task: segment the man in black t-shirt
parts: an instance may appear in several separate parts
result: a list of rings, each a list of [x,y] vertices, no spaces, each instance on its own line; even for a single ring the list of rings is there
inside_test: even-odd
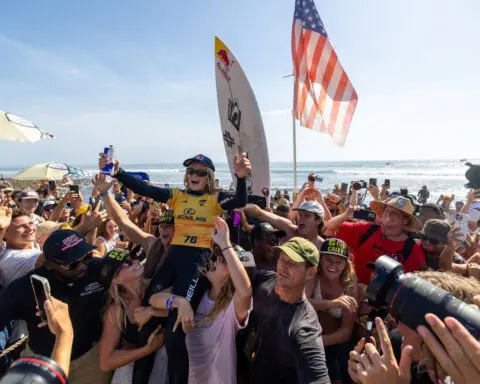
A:
[[[246,340],[243,351],[249,362],[250,384],[281,384],[310,383],[321,384],[330,382],[326,365],[325,354],[321,334],[321,328],[315,311],[305,296],[305,287],[308,281],[314,278],[319,260],[319,253],[314,244],[303,238],[294,237],[283,245],[275,248],[275,252],[278,257],[277,272],[263,270],[258,272],[253,284],[254,296],[254,306],[245,335]]]
[[[107,376],[100,371],[97,343],[100,339],[102,329],[101,318],[101,312],[105,305],[106,284],[101,280],[102,259],[91,259],[91,252],[95,247],[87,243],[84,237],[80,233],[70,230],[58,230],[50,235],[43,247],[45,261],[43,266],[12,282],[0,295],[0,330],[12,319],[23,319],[27,324],[29,334],[28,349],[37,354],[49,356],[52,352],[55,342],[55,338],[47,327],[37,328],[42,320],[36,315],[37,309],[35,299],[29,277],[34,274],[47,278],[49,282],[52,296],[68,304],[74,335],[69,380],[71,384],[107,383]]]

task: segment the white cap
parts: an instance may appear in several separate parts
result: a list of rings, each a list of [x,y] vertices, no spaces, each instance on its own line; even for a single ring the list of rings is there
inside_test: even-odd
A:
[[[324,217],[324,210],[322,206],[316,201],[312,200],[308,201],[304,201],[299,207],[299,208],[294,209],[294,211],[304,211],[311,212],[315,214],[319,217],[323,219]]]
[[[253,254],[251,252],[247,251],[246,251],[241,247],[237,245],[233,248],[242,264],[245,268],[250,267],[254,267],[256,266]]]

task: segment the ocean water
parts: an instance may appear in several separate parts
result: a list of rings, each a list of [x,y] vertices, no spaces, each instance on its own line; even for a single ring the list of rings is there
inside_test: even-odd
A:
[[[297,163],[297,185],[298,189],[306,181],[308,173],[315,172],[323,178],[323,182],[317,184],[318,188],[324,192],[330,191],[334,185],[344,182],[363,180],[368,181],[369,178],[377,178],[380,185],[385,179],[391,179],[391,191],[398,190],[402,187],[407,186],[410,193],[416,194],[423,185],[427,185],[431,193],[431,200],[435,199],[442,194],[455,194],[457,200],[466,198],[467,189],[463,186],[467,182],[464,175],[467,168],[463,161],[456,160],[382,161],[326,162],[303,162]],[[168,184],[173,187],[183,185],[184,168],[181,164],[161,163],[159,164],[122,164],[123,168],[130,171],[143,171],[149,173],[152,181],[162,186]],[[271,172],[271,187],[272,195],[278,189],[286,189],[292,192],[294,185],[292,163],[276,162],[270,164]],[[223,187],[228,187],[231,181],[230,171],[227,164],[216,164],[216,176]],[[20,167],[12,167],[4,168],[0,167],[0,173],[9,178],[19,171]],[[94,165],[73,165],[85,170],[93,175],[97,171]],[[90,188],[88,182],[84,181],[82,185],[84,191],[88,193]],[[468,160],[473,163],[480,163],[480,160]]]

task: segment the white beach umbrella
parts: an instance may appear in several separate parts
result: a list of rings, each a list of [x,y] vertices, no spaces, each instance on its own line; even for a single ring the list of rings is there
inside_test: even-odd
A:
[[[14,114],[0,111],[0,139],[24,142],[34,142],[53,138],[52,134],[43,131],[33,123]]]
[[[47,162],[33,165],[29,167],[23,169],[12,178],[12,179],[16,181],[25,180],[30,180],[34,181],[46,179],[51,180],[61,180],[66,175],[70,173],[69,167],[65,164],[52,162]]]

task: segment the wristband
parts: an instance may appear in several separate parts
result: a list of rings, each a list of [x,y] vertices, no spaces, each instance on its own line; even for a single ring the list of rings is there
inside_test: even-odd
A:
[[[222,253],[226,250],[234,247],[231,245],[229,246],[228,246],[222,249],[221,250]]]
[[[169,297],[166,302],[166,308],[169,312],[170,311],[173,309],[173,302],[176,297],[177,296],[173,295]]]
[[[104,197],[105,197],[111,193],[108,191],[105,192],[99,195],[101,198]]]

